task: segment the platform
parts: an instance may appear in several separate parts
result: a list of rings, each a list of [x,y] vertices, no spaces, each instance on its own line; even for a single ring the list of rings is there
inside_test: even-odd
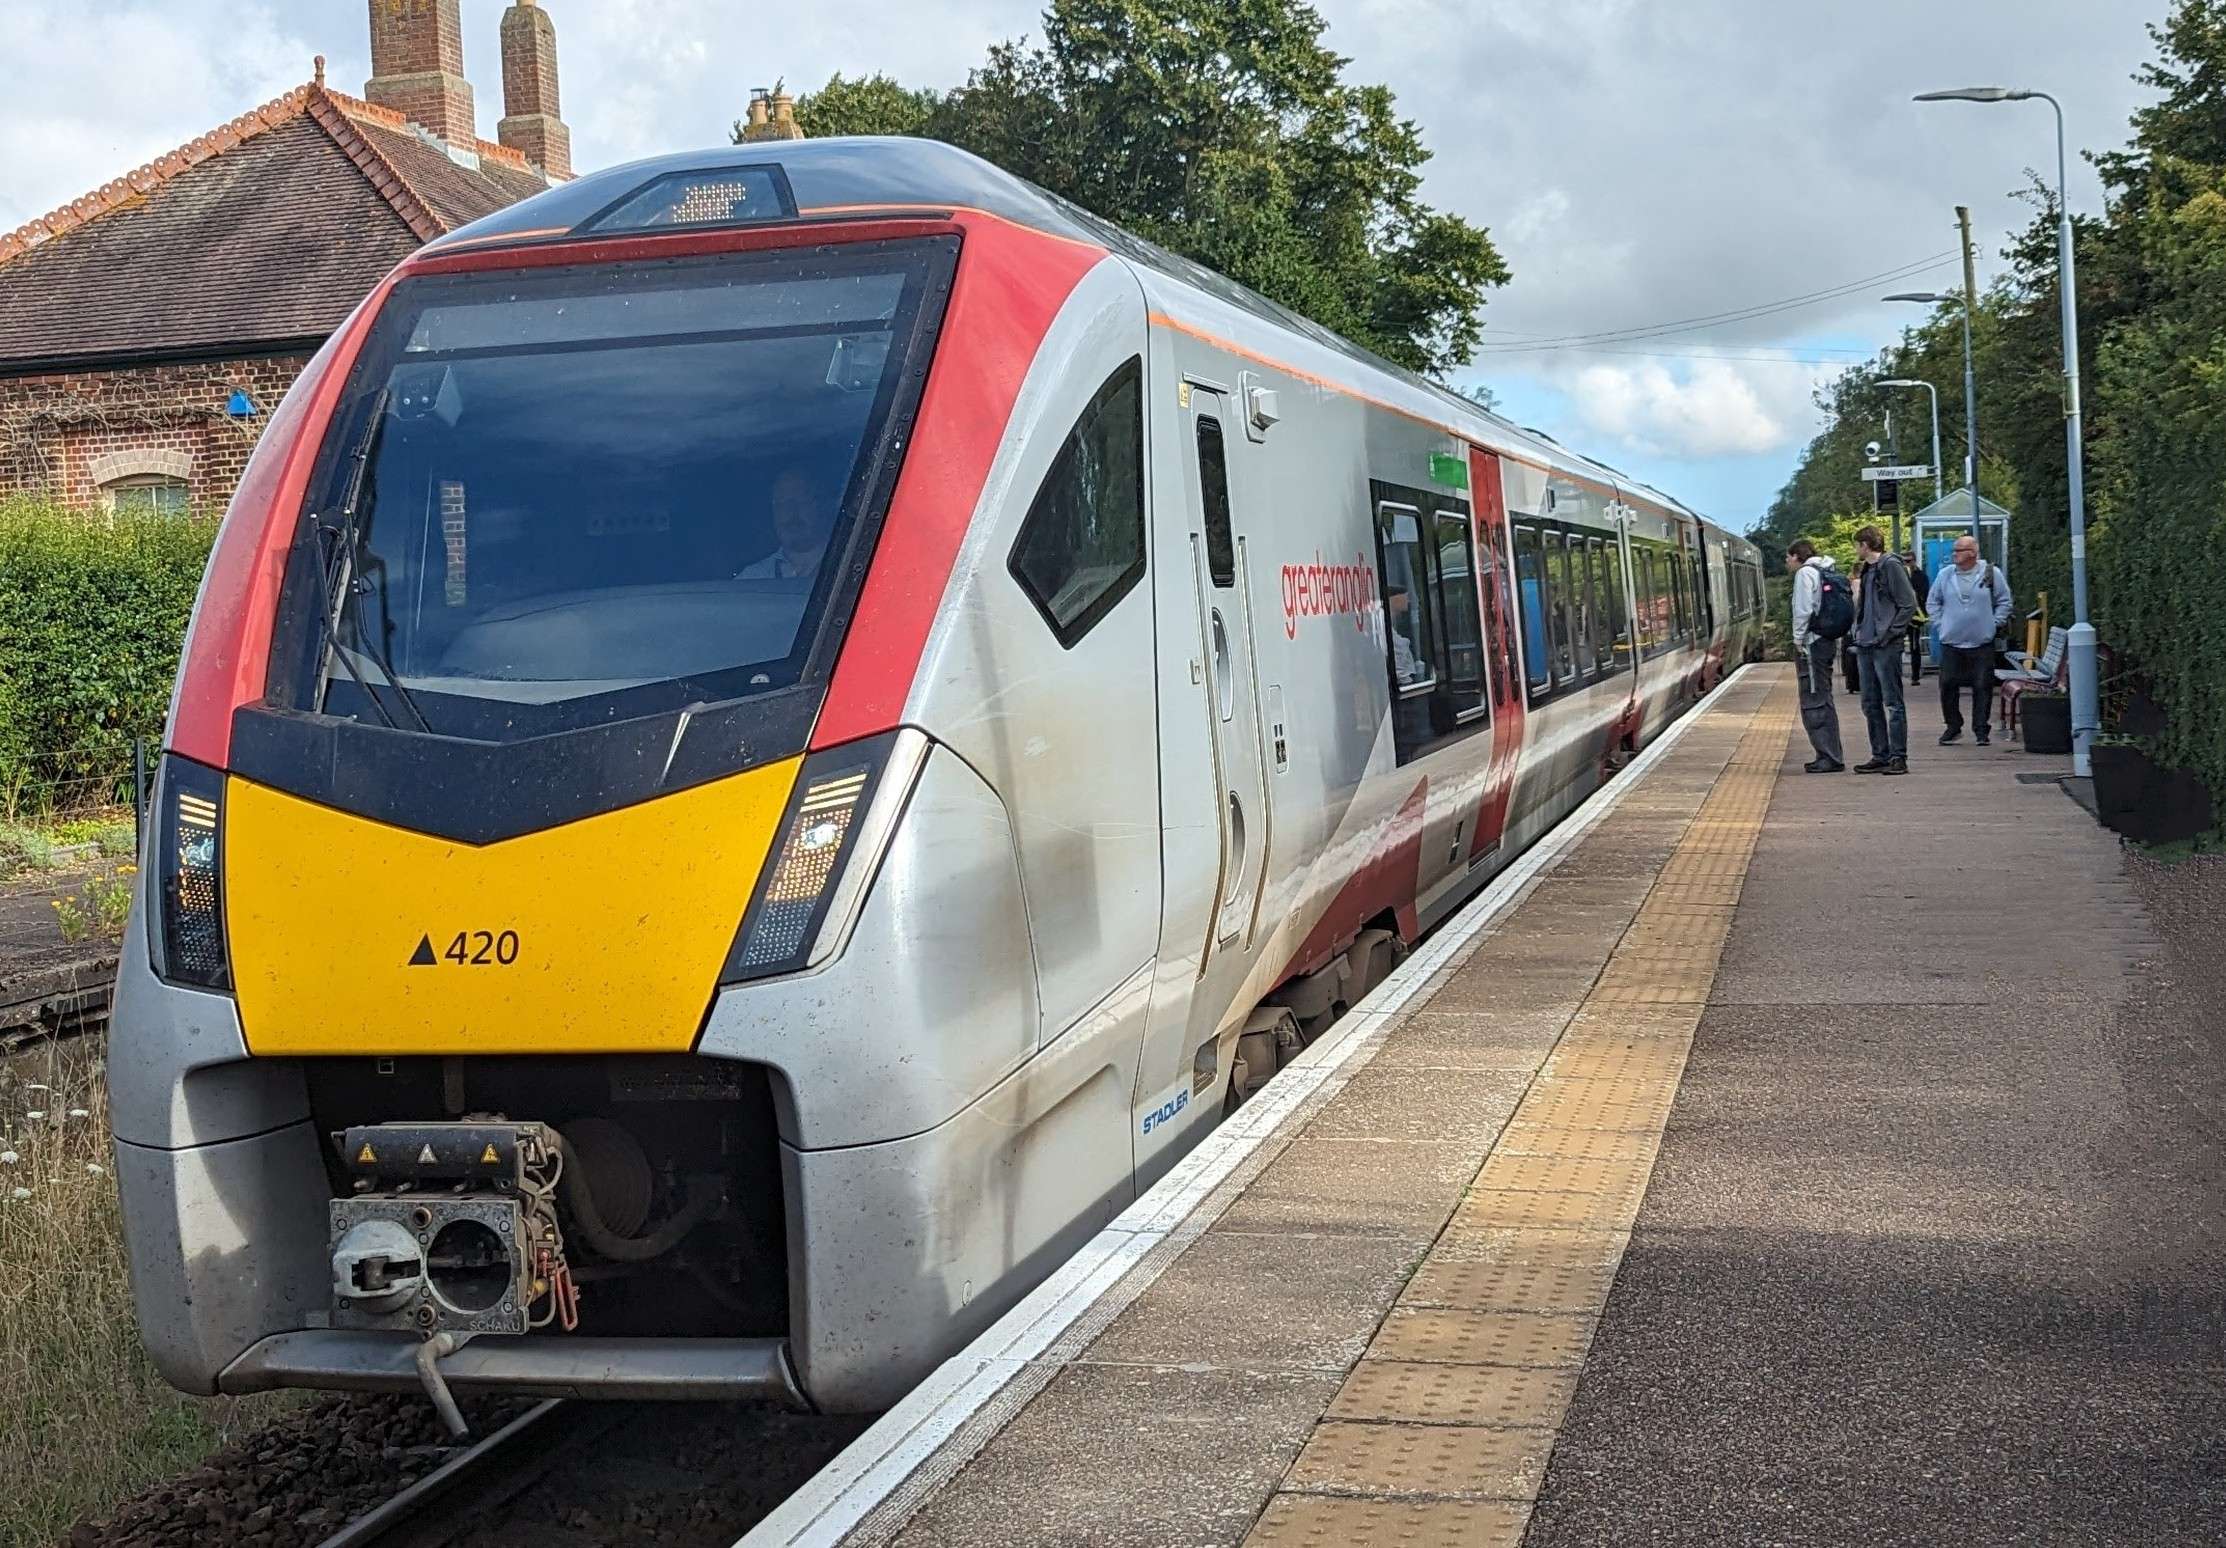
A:
[[[1807,776],[1787,669],[1743,672],[1493,888],[1087,1250],[745,1539],[746,1544],[1504,1544],[2029,1541],[2070,1520],[2080,1541],[2217,1541],[2226,1527],[2226,1355],[2221,1354],[2217,1110],[2161,1135],[2142,1112],[2161,1064],[2114,1031],[2158,1010],[2141,992],[2158,944],[2106,835],[2015,747],[1932,749],[1917,707],[1915,778]]]

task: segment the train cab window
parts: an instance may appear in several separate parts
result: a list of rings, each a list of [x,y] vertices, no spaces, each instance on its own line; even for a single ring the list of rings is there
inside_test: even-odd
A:
[[[1063,647],[1071,648],[1135,586],[1146,570],[1140,359],[1132,359],[1113,374],[1092,399],[1061,446],[1023,522],[1009,560],[1009,571],[1030,597]]]
[[[1210,576],[1214,587],[1226,589],[1235,585],[1235,564],[1230,501],[1223,430],[1217,418],[1201,415],[1197,421],[1196,434],[1199,478]]]
[[[1566,534],[1557,534],[1549,546],[1552,569],[1549,590],[1552,598],[1551,617],[1556,682],[1564,684],[1573,681],[1576,675],[1575,648],[1573,641],[1575,613]]]
[[[1524,526],[1516,528],[1516,567],[1523,632],[1526,680],[1534,698],[1548,691],[1552,682],[1543,551],[1540,532],[1536,527]]]
[[[1434,515],[1437,537],[1437,592],[1445,651],[1442,675],[1446,709],[1455,723],[1466,723],[1486,713],[1484,647],[1481,609],[1475,569],[1475,551],[1470,520],[1465,513],[1438,511]]]

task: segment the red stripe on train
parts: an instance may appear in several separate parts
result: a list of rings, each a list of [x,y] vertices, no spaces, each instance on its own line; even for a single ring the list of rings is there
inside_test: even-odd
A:
[[[1106,256],[1103,250],[964,211],[954,218],[965,229],[964,248],[913,436],[810,746],[821,749],[894,728],[901,717],[956,560],[1024,380],[1055,317],[1084,275]]]

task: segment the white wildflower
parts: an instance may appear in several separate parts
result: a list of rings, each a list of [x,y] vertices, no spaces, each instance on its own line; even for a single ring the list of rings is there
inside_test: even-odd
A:
[[[91,1116],[88,1110],[83,1108],[70,1108],[67,1116],[73,1119],[85,1119]]]
[[[98,1177],[106,1175],[104,1167],[97,1163],[87,1163],[85,1168],[88,1174]]]
[[[47,1115],[44,1110],[28,1110],[25,1116],[31,1120],[43,1120]]]
[[[13,1166],[20,1160],[19,1154],[11,1149],[0,1152],[0,1164]]]
[[[28,1199],[32,1197],[32,1190],[26,1187],[17,1186],[11,1190],[11,1198],[18,1200]]]

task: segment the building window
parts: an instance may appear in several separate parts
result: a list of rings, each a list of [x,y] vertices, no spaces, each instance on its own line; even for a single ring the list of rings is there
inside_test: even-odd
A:
[[[120,516],[184,517],[190,513],[189,485],[182,479],[161,475],[141,475],[117,479],[101,486],[102,501],[110,513]]]

